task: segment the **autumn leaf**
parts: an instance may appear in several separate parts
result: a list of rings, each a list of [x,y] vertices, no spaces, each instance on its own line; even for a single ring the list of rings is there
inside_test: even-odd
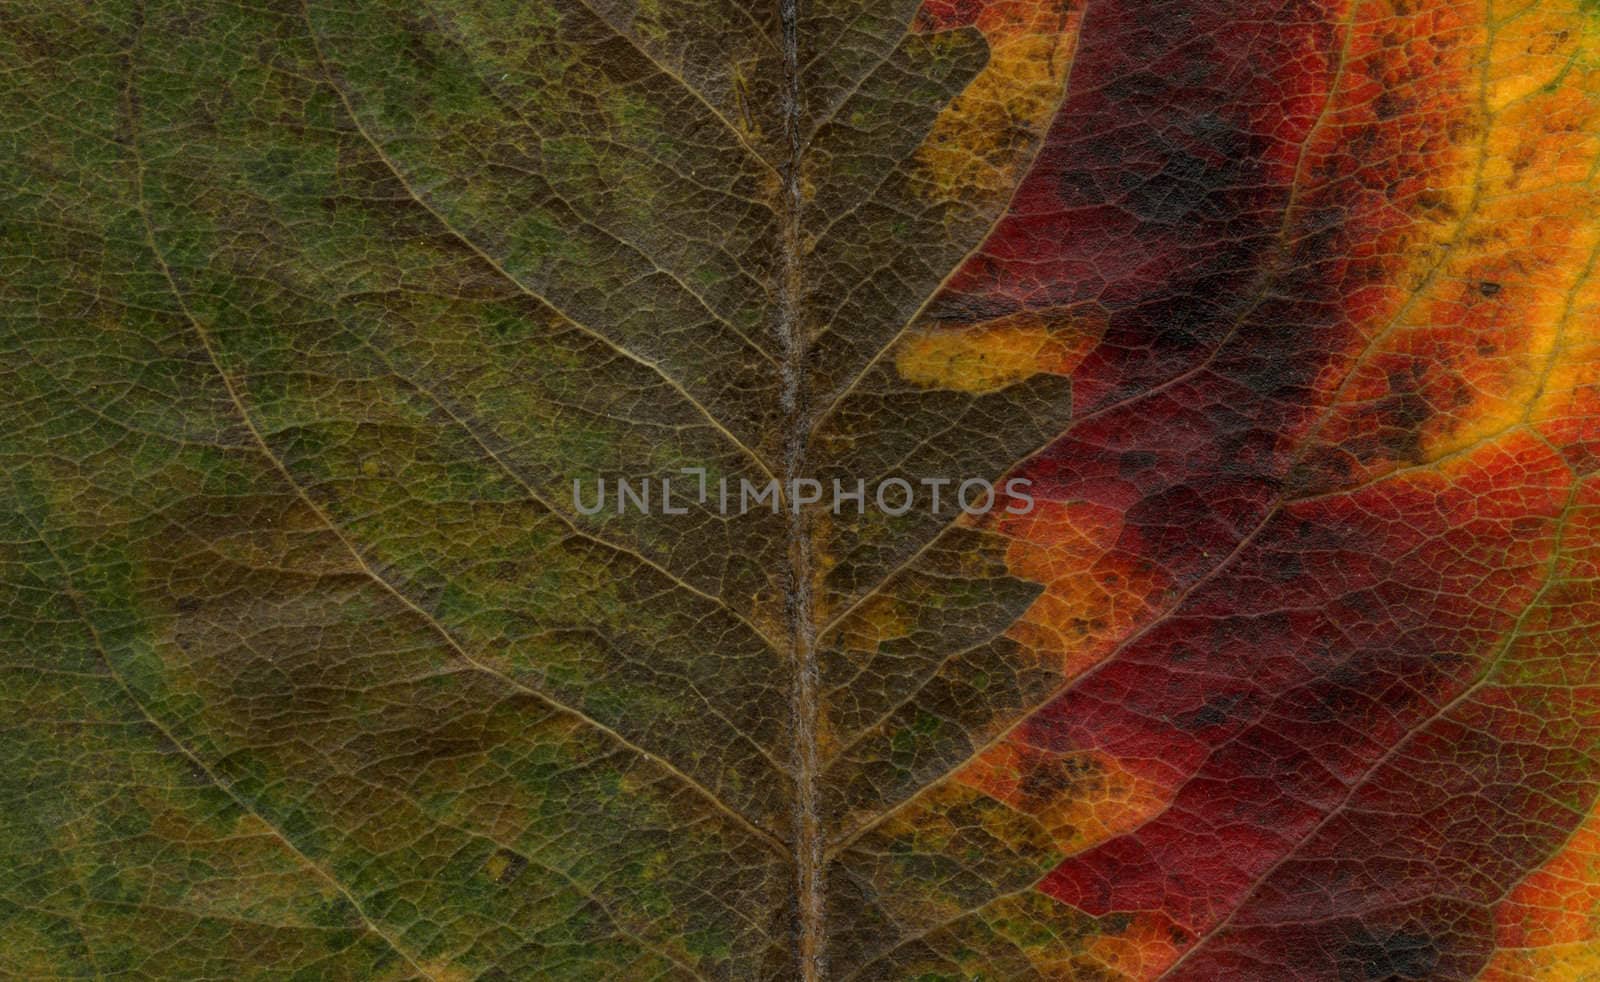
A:
[[[51,0],[3,7],[0,66],[0,449],[6,506],[0,514],[0,975],[17,978],[578,979],[1580,979],[1600,971],[1600,16],[1591,0],[886,0],[422,0]],[[666,478],[684,507],[585,507],[581,489]],[[966,512],[951,502],[966,479],[1027,488],[1027,505]],[[948,479],[945,507],[884,508],[870,489]],[[798,480],[868,489],[860,507],[799,506]],[[787,488],[774,507],[728,508],[696,484]]]

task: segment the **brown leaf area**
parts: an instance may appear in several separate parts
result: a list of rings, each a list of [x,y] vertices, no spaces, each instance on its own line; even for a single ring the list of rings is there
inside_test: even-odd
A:
[[[1600,21],[1589,0],[1173,0],[535,0],[48,1],[0,16],[0,388],[5,509],[0,514],[0,976],[22,978],[1069,980],[1580,979],[1600,971],[1600,607],[1600,286]],[[1025,489],[1027,507],[962,511],[965,480]],[[872,492],[897,481],[919,497],[898,514]],[[749,509],[738,497],[771,481],[790,491]],[[622,481],[658,494],[653,507],[623,507]],[[827,505],[861,481],[864,505]]]

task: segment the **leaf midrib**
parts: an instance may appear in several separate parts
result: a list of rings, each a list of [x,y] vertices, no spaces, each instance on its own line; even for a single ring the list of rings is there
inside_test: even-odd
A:
[[[812,589],[812,569],[810,511],[790,506],[787,525],[790,568],[786,602],[791,637],[794,684],[791,727],[794,736],[795,816],[794,847],[799,925],[799,968],[803,982],[815,982],[825,975],[824,835],[819,816],[818,690],[820,686]],[[779,208],[782,283],[779,288],[778,333],[782,348],[783,472],[784,483],[805,475],[811,426],[805,376],[807,336],[798,306],[803,295],[801,228],[803,201],[800,175],[803,154],[798,51],[798,0],[778,0],[782,31],[784,132],[788,151]]]

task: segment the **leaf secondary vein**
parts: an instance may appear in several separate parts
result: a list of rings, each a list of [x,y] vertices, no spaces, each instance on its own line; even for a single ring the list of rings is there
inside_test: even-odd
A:
[[[669,279],[687,296],[691,298],[711,317],[743,341],[768,364],[774,364],[769,352],[750,338],[712,305],[710,301],[675,272],[667,268],[642,245],[632,241],[622,233],[599,223],[582,217],[580,211],[565,195],[558,192],[546,182],[541,174],[516,165],[506,164],[508,168],[542,183],[553,197],[569,210],[574,220],[636,255],[649,264],[655,272]],[[501,92],[500,88],[479,72],[474,71],[474,77],[491,99],[543,142],[538,129],[521,108],[515,105]],[[684,175],[676,168],[650,157],[652,161],[667,169],[680,178],[701,187],[706,187],[690,175]],[[622,144],[616,144],[628,153],[649,157],[641,150]],[[440,36],[449,37],[449,32],[440,27]],[[658,69],[665,74],[667,70],[652,60]],[[678,79],[685,88],[692,90],[686,81]],[[769,172],[772,167],[761,161]],[[607,26],[616,31],[616,27],[607,22]],[[724,256],[732,257],[718,247]],[[374,147],[375,151],[382,154],[382,149]],[[637,42],[629,41],[638,50]]]
[[[628,44],[662,74],[676,82],[707,109],[739,142],[749,154],[775,177],[781,177],[779,170],[773,163],[751,146],[743,133],[695,87],[679,74],[662,63],[633,36],[622,30],[599,12],[590,0],[578,0],[582,6]],[[764,39],[765,33],[757,31]],[[787,50],[785,56],[787,64]]]
[[[1507,632],[1498,650],[1475,679],[1458,694],[1410,729],[1406,736],[1398,740],[1350,783],[1341,797],[1316,824],[1298,838],[1294,845],[1255,878],[1248,891],[1223,918],[1199,937],[1155,982],[1159,982],[1172,976],[1211,939],[1221,934],[1234,920],[1250,900],[1260,893],[1274,872],[1298,856],[1320,831],[1342,815],[1352,799],[1387,764],[1401,754],[1422,732],[1468,700],[1492,680],[1495,672],[1520,636],[1520,629],[1555,582],[1563,558],[1561,546],[1570,517],[1585,481],[1572,473],[1572,486],[1558,519],[1550,557],[1540,584]]]
[[[723,801],[705,786],[660,755],[650,753],[608,725],[474,658],[445,626],[375,570],[363,554],[320,505],[312,499],[265,440],[232,379],[223,366],[206,327],[190,311],[168,263],[157,245],[143,193],[143,164],[134,139],[133,147],[138,205],[149,246],[180,311],[195,332],[210,363],[218,375],[234,407],[254,443],[301,502],[307,507],[342,545],[370,579],[428,625],[464,663],[561,712],[571,715],[672,775],[769,849],[785,855],[788,849],[778,837]],[[310,28],[310,10],[303,5]]]
[[[413,201],[427,212],[450,235],[465,246],[520,292],[549,308],[577,329],[594,338],[627,359],[650,369],[702,415],[717,432],[751,460],[769,479],[775,478],[774,470],[763,457],[733,433],[701,402],[659,364],[637,354],[581,321],[548,298],[531,288],[458,228],[416,190],[393,159],[363,123],[343,85],[324,54],[308,1],[302,0],[301,8],[316,57],[324,72],[326,83],[332,88],[354,128]]]
[[[290,839],[287,834],[248,801],[227,782],[223,781],[204,761],[155,716],[134,691],[115,665],[76,588],[69,582],[64,591],[84,624],[100,658],[115,685],[144,720],[204,775],[210,784],[217,788],[245,813],[256,817],[274,838],[319,879],[328,884],[348,902],[367,929],[398,955],[420,975],[432,982],[435,977],[425,970],[399,941],[383,929],[339,879],[314,860]],[[34,530],[42,546],[61,570],[64,577],[70,577],[69,567],[50,544],[44,530],[36,525],[23,513],[19,512]]]

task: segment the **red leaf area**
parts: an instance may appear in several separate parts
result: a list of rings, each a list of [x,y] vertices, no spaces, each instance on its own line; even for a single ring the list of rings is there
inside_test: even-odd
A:
[[[1466,408],[1439,379],[1470,378],[1487,352],[1469,311],[1402,345],[1387,337],[1448,251],[1460,220],[1436,189],[1471,167],[1484,12],[1461,5],[1366,4],[1354,10],[1310,3],[1089,0],[1065,104],[1008,217],[939,301],[982,314],[1073,304],[1103,307],[1108,329],[1075,375],[1078,424],[1023,468],[1041,498],[1118,511],[1125,525],[1109,562],[1165,582],[1139,626],[1007,739],[1025,752],[1099,752],[1169,795],[1145,823],[1064,860],[1039,889],[1091,915],[1126,912],[1153,946],[1144,974],[1183,978],[1469,978],[1489,961],[1506,896],[1572,837],[1598,792],[1587,750],[1600,740],[1594,661],[1561,633],[1595,623],[1594,600],[1565,581],[1589,577],[1597,489],[1591,482],[1594,408],[1522,426],[1456,453],[1427,454],[1423,434]],[[935,29],[976,22],[990,3],[936,2],[924,9]]]

